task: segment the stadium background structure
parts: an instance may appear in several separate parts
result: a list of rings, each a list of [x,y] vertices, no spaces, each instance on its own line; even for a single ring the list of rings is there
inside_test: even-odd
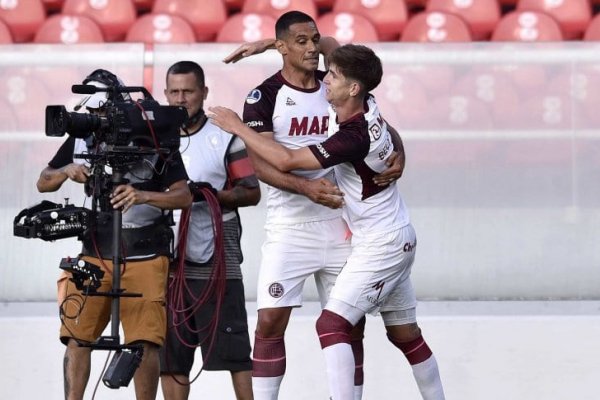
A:
[[[595,247],[600,219],[599,102],[600,42],[578,39],[542,42],[475,40],[447,43],[417,43],[394,40],[370,42],[385,64],[384,82],[375,92],[385,117],[402,132],[408,156],[406,174],[398,183],[408,203],[420,239],[413,277],[425,318],[423,324],[445,368],[441,371],[451,397],[476,399],[597,398],[593,362],[600,353],[593,339],[598,336],[600,256]],[[81,204],[82,194],[74,184],[51,196],[41,196],[34,188],[38,173],[62,141],[44,136],[44,107],[50,104],[74,105],[78,98],[69,91],[92,69],[102,67],[115,71],[129,85],[145,85],[163,103],[164,73],[168,65],[183,58],[197,60],[206,68],[211,94],[207,105],[227,105],[239,111],[250,84],[280,66],[277,55],[268,53],[232,66],[220,62],[238,43],[204,42],[146,44],[128,41],[70,44],[42,44],[28,41],[0,45],[0,166],[2,230],[0,288],[2,336],[0,352],[6,359],[0,397],[38,397],[56,390],[60,397],[60,346],[56,340],[55,287],[59,259],[78,252],[79,243],[70,239],[49,243],[12,237],[12,220],[20,210],[44,199]],[[263,204],[243,212],[246,227],[242,244],[246,256],[243,268],[249,301],[253,301],[265,209]],[[386,374],[375,377],[373,371],[391,369],[368,363],[386,348],[367,341],[367,388],[375,397],[384,386]],[[298,351],[312,351],[301,338],[311,338],[313,310],[307,307],[305,320],[298,320]],[[301,388],[319,384],[307,371],[296,371],[296,380],[290,380],[289,393],[302,393]],[[393,389],[409,398],[412,394],[408,376]],[[41,311],[27,311],[34,302],[45,302]],[[23,355],[18,339],[33,343]],[[316,290],[311,286],[306,288],[308,299],[316,299]],[[22,358],[37,360],[34,367],[25,368]],[[559,346],[566,341],[585,344],[580,346]],[[595,16],[597,2],[587,3]],[[253,303],[248,305],[249,316],[254,314]]]

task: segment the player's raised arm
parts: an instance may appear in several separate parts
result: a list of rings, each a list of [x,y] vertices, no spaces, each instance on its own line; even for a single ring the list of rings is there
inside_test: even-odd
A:
[[[269,49],[274,49],[276,40],[277,39],[271,38],[267,39],[264,39],[253,42],[248,42],[241,45],[235,50],[223,59],[223,63],[234,63],[252,55],[260,54]]]
[[[275,44],[277,40],[274,38],[269,38],[251,42],[244,43],[223,59],[223,63],[235,63],[245,58],[265,52],[267,50],[276,48]],[[324,55],[326,66],[327,64],[327,56],[336,48],[340,46],[336,39],[332,37],[327,36],[320,38],[319,43],[320,53]]]

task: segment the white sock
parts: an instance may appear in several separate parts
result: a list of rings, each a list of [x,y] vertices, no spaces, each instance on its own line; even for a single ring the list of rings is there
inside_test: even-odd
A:
[[[350,344],[344,343],[337,343],[323,349],[326,363],[326,367],[331,396],[333,400],[354,400],[354,377],[355,365],[354,358]]]
[[[283,375],[275,377],[252,377],[252,381],[253,389],[254,400],[277,400],[280,387],[283,377]]]
[[[420,363],[411,366],[413,371],[414,376],[422,396],[423,400],[445,400],[445,398],[440,376],[437,362],[433,354],[428,359]]]
[[[355,385],[354,388],[354,400],[362,400],[363,389],[363,385]]]

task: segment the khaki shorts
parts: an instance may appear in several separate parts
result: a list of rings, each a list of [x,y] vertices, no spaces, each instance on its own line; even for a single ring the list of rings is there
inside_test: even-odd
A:
[[[138,341],[148,341],[162,346],[165,338],[166,324],[165,295],[168,272],[168,257],[161,256],[153,259],[141,261],[128,261],[122,274],[120,287],[127,293],[140,293],[143,297],[120,297],[120,319],[127,344]],[[111,311],[111,297],[101,296],[84,296],[71,280],[66,280],[66,289],[61,288],[64,284],[64,278],[59,284],[59,298],[64,294],[62,322],[60,333],[60,340],[66,344],[69,338],[90,342],[96,341],[100,336],[110,321]],[[108,292],[112,286],[112,260],[104,260],[104,267],[100,263],[99,259],[90,257],[81,257],[86,261],[101,267],[105,272],[101,285],[97,292]]]

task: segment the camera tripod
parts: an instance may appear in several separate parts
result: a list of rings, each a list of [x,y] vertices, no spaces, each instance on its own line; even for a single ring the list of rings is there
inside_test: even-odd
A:
[[[102,379],[104,384],[111,388],[117,388],[128,385],[141,361],[143,354],[143,344],[125,345],[120,343],[119,327],[120,323],[120,301],[122,297],[142,297],[141,293],[126,293],[121,287],[121,266],[123,262],[120,252],[122,232],[122,209],[113,209],[112,214],[112,263],[113,267],[112,280],[112,287],[110,291],[89,293],[93,296],[106,296],[111,297],[111,325],[110,336],[101,336],[97,341],[85,346],[98,350],[115,350],[116,352]],[[113,188],[120,184],[126,183],[123,172],[118,169],[114,169],[111,178],[111,183]]]

